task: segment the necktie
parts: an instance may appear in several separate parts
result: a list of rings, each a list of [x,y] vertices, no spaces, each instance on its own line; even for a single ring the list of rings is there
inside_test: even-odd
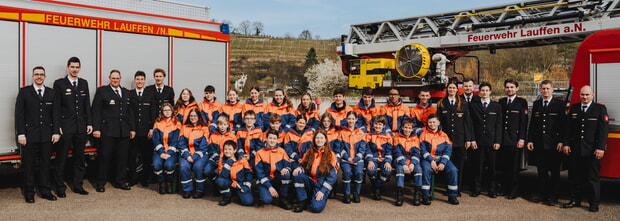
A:
[[[507,104],[510,105],[512,101],[510,98],[509,99],[508,97]]]
[[[543,107],[545,107],[545,109],[548,105],[548,101],[544,101],[543,104],[544,102]]]
[[[43,89],[38,89],[37,92],[38,90],[38,95],[40,99],[43,99],[42,90]]]
[[[483,106],[486,110],[487,106],[487,102],[483,102]]]
[[[119,93],[118,89],[116,89],[114,90],[116,94],[120,97],[121,97],[120,93]]]
[[[73,86],[74,90],[77,90],[77,81],[73,81]]]
[[[157,89],[159,94],[160,93],[162,92],[162,88],[159,88]]]
[[[452,100],[450,101],[452,106],[454,106],[454,100]]]
[[[585,112],[586,112],[586,110],[588,106],[584,105],[583,107],[582,105],[582,111]]]
[[[138,92],[138,97],[141,97],[141,93],[143,92]]]
[[[467,100],[467,102],[471,102],[471,97],[468,97]]]

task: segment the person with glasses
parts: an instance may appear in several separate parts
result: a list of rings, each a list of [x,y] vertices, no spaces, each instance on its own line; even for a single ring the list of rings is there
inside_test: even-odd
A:
[[[391,132],[397,132],[401,126],[402,121],[405,119],[411,118],[409,109],[403,102],[400,96],[399,90],[395,88],[389,89],[389,96],[386,104],[381,108],[380,115],[382,115],[386,118],[385,126],[389,128]]]
[[[189,111],[187,119],[181,128],[179,140],[179,149],[180,153],[179,162],[180,177],[182,189],[182,197],[186,199],[191,197],[195,199],[202,198],[204,195],[205,178],[204,173],[206,162],[209,156],[207,152],[209,132],[209,129],[202,116],[197,108],[194,108]],[[194,174],[194,179],[192,179],[192,171]]]
[[[264,147],[262,139],[263,133],[261,127],[258,125],[257,120],[258,115],[252,110],[244,111],[244,123],[242,127],[238,129],[236,134],[236,138],[238,146],[237,151],[239,155],[245,158],[249,161],[252,168],[254,164],[254,158],[257,151]]]
[[[15,109],[15,125],[18,143],[21,147],[22,161],[22,166],[24,170],[24,195],[26,203],[34,203],[35,187],[35,176],[38,181],[38,190],[42,198],[52,201],[58,200],[51,192],[50,183],[50,159],[52,155],[53,145],[60,140],[60,117],[57,104],[53,103],[56,96],[56,91],[44,85],[46,77],[45,70],[41,65],[33,68],[32,80],[33,84],[20,89],[16,100]],[[39,173],[35,175],[35,168],[38,163],[39,167]]]
[[[174,116],[173,106],[168,103],[164,103],[160,109],[159,115],[153,127],[153,143],[155,147],[152,162],[153,171],[156,176],[156,181],[158,184],[158,190],[159,194],[172,193],[171,184],[177,161],[177,150],[179,142],[178,136],[179,138],[181,124],[176,116]]]

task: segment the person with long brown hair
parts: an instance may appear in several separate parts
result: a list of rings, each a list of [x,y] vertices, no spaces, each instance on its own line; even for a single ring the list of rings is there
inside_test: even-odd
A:
[[[160,109],[160,113],[153,127],[153,143],[155,147],[152,163],[153,169],[156,176],[156,180],[158,184],[158,190],[160,194],[171,193],[171,183],[177,160],[177,155],[178,139],[181,125],[174,114],[172,105],[168,103],[164,103]]]
[[[443,98],[439,100],[437,107],[437,115],[438,115],[442,125],[442,130],[448,135],[452,142],[452,161],[458,170],[458,184],[462,183],[462,179],[467,151],[465,151],[471,147],[476,145],[473,132],[473,128],[470,115],[469,107],[470,103],[466,102],[462,97],[458,95],[458,87],[457,83],[452,81],[447,84],[446,90],[446,94]]]
[[[296,111],[295,112],[295,116],[301,115],[305,115],[307,119],[307,125],[309,128],[316,129],[319,127],[319,116],[318,109],[317,105],[313,102],[312,101],[312,97],[309,92],[308,94],[307,92],[303,94],[301,98],[301,102],[298,106]]]
[[[269,117],[275,113],[280,115],[282,119],[282,126],[286,131],[291,128],[295,126],[295,111],[291,101],[286,94],[283,89],[278,89],[274,90],[274,95],[272,99],[272,102],[268,104],[264,111],[265,114],[263,118],[263,130],[266,131],[269,127]]]
[[[245,113],[248,111],[252,110],[255,114],[254,118],[258,119],[255,121],[256,127],[260,128],[261,130],[265,127],[263,127],[264,111],[267,105],[264,102],[262,98],[260,98],[260,90],[258,86],[252,86],[249,93],[250,97],[246,99],[242,106],[242,113],[244,114],[242,117],[243,121],[245,121]]]
[[[296,190],[298,203],[294,208],[294,212],[301,212],[308,207],[311,212],[319,213],[324,210],[328,196],[333,186],[337,179],[337,159],[330,146],[327,140],[327,133],[323,130],[318,130],[314,135],[312,148],[310,148],[302,160],[300,164],[293,172],[294,185]],[[312,195],[308,199],[308,193]]]
[[[198,106],[192,93],[190,89],[186,88],[184,88],[181,92],[178,99],[175,104],[174,109],[177,114],[179,121],[179,122],[183,122],[186,120],[184,118],[188,115],[190,110],[194,108],[198,108]]]

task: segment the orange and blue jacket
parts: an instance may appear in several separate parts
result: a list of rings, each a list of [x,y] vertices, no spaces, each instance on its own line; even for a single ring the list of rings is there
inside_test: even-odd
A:
[[[214,98],[214,102],[209,102],[205,97],[202,102],[198,106],[204,119],[207,124],[208,125],[216,127],[217,126],[216,122],[219,115],[219,111],[221,108],[222,104]]]
[[[334,119],[334,126],[338,129],[347,125],[346,119],[346,113],[350,111],[353,111],[353,108],[347,105],[346,102],[343,102],[343,107],[339,108],[335,107],[335,103],[332,103],[330,107],[326,109],[325,113],[329,113],[331,114],[333,119]]]
[[[393,147],[394,145],[393,156],[395,159],[395,164],[400,165],[404,165],[402,166],[413,164],[417,167],[420,163],[420,141],[418,137],[415,132],[412,132],[410,136],[406,136],[402,132],[398,134],[394,137]]]
[[[282,104],[277,104],[274,100],[266,107],[264,111],[263,126],[263,130],[266,131],[269,129],[269,118],[272,113],[276,113],[280,115],[282,119],[282,126],[284,129],[286,131],[295,126],[295,117],[294,113],[295,113],[294,107],[288,108],[287,100],[283,100]]]
[[[255,171],[256,169],[257,182],[261,184],[266,186],[267,188],[272,187],[271,180],[275,179],[275,173],[280,173],[280,171],[285,170],[292,171],[290,167],[290,159],[288,155],[284,149],[278,146],[272,148],[265,148],[258,150],[255,156]]]
[[[381,109],[380,114],[386,116],[386,127],[389,127],[393,132],[397,132],[400,128],[403,120],[409,118],[410,111],[408,107],[402,102],[402,99],[399,99],[398,103],[395,104],[388,100],[387,102]]]
[[[420,147],[422,156],[424,160],[431,161],[436,161],[438,165],[442,163],[445,165],[450,159],[452,151],[452,143],[448,135],[439,128],[436,133],[427,128],[420,136]]]
[[[286,132],[284,140],[284,148],[287,153],[292,161],[298,161],[301,159],[301,155],[299,147],[302,143],[306,143],[308,142],[312,143],[312,140],[314,132],[312,129],[306,127],[303,130],[299,131],[296,128],[292,128]]]
[[[190,156],[192,157],[194,161],[195,161],[203,157],[207,156],[207,152],[209,132],[209,128],[206,126],[197,125],[195,126],[190,123],[184,125],[181,129],[181,134],[179,138],[179,148],[181,152],[181,157],[185,159]]]
[[[314,107],[314,111],[310,112],[309,111],[304,114],[307,120],[307,127],[314,129],[317,129],[320,123],[320,117],[318,111],[317,107],[316,109],[316,104],[312,103],[311,105]],[[301,105],[302,104],[300,104],[295,112],[295,116],[298,116],[302,114],[301,109],[300,111]]]
[[[194,108],[198,108],[198,106],[194,100],[189,100],[191,101],[187,104],[189,105],[180,105],[178,109],[174,111],[176,111],[179,121],[179,122],[184,123],[185,117],[189,115],[189,111]]]
[[[207,153],[208,151],[209,159],[210,160],[214,162],[218,162],[221,156],[223,156],[223,145],[227,140],[231,140],[235,141],[237,139],[236,138],[233,132],[229,130],[228,130],[224,133],[222,133],[218,131],[212,132],[211,133],[208,143],[209,143]]]
[[[329,144],[331,148],[336,154],[339,159],[340,157],[340,152],[338,148],[340,147],[338,137],[338,133],[334,127],[332,126],[331,128],[327,129],[320,127],[318,128],[325,130],[327,134],[327,141]],[[312,145],[312,136],[310,140],[305,140],[305,142],[300,142],[299,146],[299,150],[300,158],[303,158],[305,154]],[[314,133],[311,134],[314,135]]]
[[[415,106],[410,109],[411,113],[410,112],[410,117],[414,119],[415,125],[415,133],[419,135],[426,126],[428,119],[429,114],[437,113],[437,107],[432,105],[432,103],[429,99],[429,103],[427,107],[424,107],[419,104],[419,100],[418,102]]]
[[[235,131],[239,128],[241,127],[243,121],[242,120],[242,104],[237,101],[233,106],[228,100],[226,103],[221,106],[218,117],[223,115],[228,117],[229,119],[230,124],[229,128],[230,128]],[[211,129],[212,131],[217,129],[217,127],[213,127],[213,125],[212,124]]]
[[[286,136],[286,132],[280,127],[278,131],[278,142],[276,146],[284,147],[284,141]],[[263,143],[266,142],[266,138],[268,131],[264,131],[261,137],[261,140]],[[264,148],[264,145],[262,145],[255,149],[257,150],[257,151],[262,148]]]
[[[364,127],[368,130],[372,125],[372,118],[380,114],[380,107],[376,106],[375,104],[375,100],[373,99],[370,105],[367,108],[364,104],[363,99],[360,99],[360,100],[357,105],[353,108],[354,112],[358,114],[358,121],[355,126],[356,128],[360,128]]]
[[[248,98],[242,106],[242,115],[247,111],[252,110],[255,112],[255,116],[256,120],[255,124],[257,124],[257,127],[262,129],[263,128],[263,121],[265,113],[264,112],[266,108],[266,104],[262,101],[264,100],[259,98],[256,102],[254,102],[250,99],[252,98]],[[242,116],[242,123],[243,121],[243,117],[245,117],[246,116]]]
[[[154,151],[160,154],[166,153],[171,154],[177,151],[177,149],[179,142],[179,137],[181,124],[179,122],[173,123],[173,121],[169,119],[162,119],[154,124],[153,129],[153,135],[152,139],[155,147]]]
[[[387,126],[381,131],[377,132],[373,130],[367,134],[366,139],[367,142],[366,161],[370,161],[391,163],[393,159],[392,154],[393,148],[392,144],[393,142],[392,137],[392,133]]]
[[[309,179],[316,183],[313,187],[320,187],[320,191],[326,194],[333,189],[333,185],[334,185],[337,179],[337,159],[336,155],[332,151],[330,162],[330,173],[326,176],[320,176],[318,173],[319,166],[322,158],[324,155],[324,148],[320,150],[316,150],[313,155],[306,155],[305,157],[314,157],[312,168],[311,166],[311,171],[304,171],[305,174],[308,175]],[[313,146],[312,148],[317,148]],[[298,167],[303,168],[304,167]]]
[[[255,155],[256,151],[260,149],[263,144],[262,137],[263,133],[260,127],[253,127],[249,129],[245,127],[242,127],[237,130],[236,135],[237,143],[238,147],[237,152],[242,156],[248,156],[252,159]]]
[[[237,160],[233,159],[228,159],[224,161],[219,164],[220,177],[232,180],[231,187],[239,190],[243,190],[243,192],[250,192],[252,184],[253,178],[253,173],[249,163],[244,157],[240,157]]]
[[[364,163],[364,156],[367,150],[366,133],[364,129],[356,127],[352,130],[345,126],[343,129],[339,131],[338,140],[339,140],[338,147],[342,161],[348,162],[348,158],[352,158],[353,164],[356,165],[359,163]]]

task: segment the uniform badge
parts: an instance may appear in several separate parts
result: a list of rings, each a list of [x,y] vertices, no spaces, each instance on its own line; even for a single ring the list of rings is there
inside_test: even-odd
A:
[[[70,95],[72,91],[70,88],[67,88],[66,91],[65,95],[66,93],[66,95]]]
[[[461,118],[462,116],[463,118],[463,113],[457,113],[457,117]]]
[[[524,109],[524,115],[528,115],[528,109]]]
[[[609,120],[609,119],[608,115],[605,115],[604,118],[605,122],[608,122]]]
[[[112,105],[116,104],[115,103],[115,100],[110,100],[109,104]]]

